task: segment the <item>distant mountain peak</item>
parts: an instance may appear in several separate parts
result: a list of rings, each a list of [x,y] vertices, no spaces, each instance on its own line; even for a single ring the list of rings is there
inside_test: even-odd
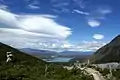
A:
[[[113,41],[120,40],[120,35],[119,35],[115,37],[111,42]]]
[[[50,56],[58,55],[58,53],[54,51],[46,50],[35,49],[27,48],[22,48],[24,49],[20,49],[20,51],[24,52],[37,57]]]
[[[119,46],[120,44],[120,35],[116,36],[109,44],[111,46]]]

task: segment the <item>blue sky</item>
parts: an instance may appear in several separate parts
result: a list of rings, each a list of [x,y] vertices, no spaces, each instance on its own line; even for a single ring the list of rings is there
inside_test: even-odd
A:
[[[98,49],[110,41],[116,36],[119,35],[120,31],[119,32],[120,26],[119,28],[120,22],[120,9],[119,11],[120,5],[120,1],[118,0],[0,0],[0,33],[1,31],[0,37],[5,37],[2,39],[0,39],[0,41],[10,45],[14,47],[21,48],[29,48],[46,49],[59,51],[64,50],[87,51],[94,51]]]

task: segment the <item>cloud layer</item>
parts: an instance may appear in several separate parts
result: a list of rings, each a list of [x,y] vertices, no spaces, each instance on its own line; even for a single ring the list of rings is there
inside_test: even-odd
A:
[[[85,41],[81,42],[78,44],[71,44],[71,43],[67,41],[67,39],[71,34],[72,36],[72,32],[71,28],[68,27],[60,24],[55,21],[56,18],[58,18],[58,16],[43,14],[45,15],[31,14],[19,14],[11,13],[11,12],[7,10],[7,6],[3,5],[1,5],[0,8],[0,38],[1,36],[0,41],[8,44],[15,47],[20,48],[32,48],[43,49],[47,49],[59,51],[63,50],[82,51],[94,51],[106,44],[104,42],[94,41]],[[58,2],[56,5],[56,1],[59,1],[57,0],[53,0],[55,4],[53,5],[54,9],[54,11],[63,12],[67,12],[80,14],[85,15],[87,20],[87,24],[92,27],[97,27],[101,25],[101,23],[100,21],[105,19],[105,15],[110,13],[113,11],[108,7],[100,7],[96,9],[94,10],[96,11],[87,12],[83,10],[83,12],[81,9],[85,9],[86,7],[86,6],[83,0],[73,0],[74,2],[80,9],[69,9],[68,10],[67,6],[70,6],[69,0],[65,0],[68,2],[64,2],[64,1],[60,3]],[[40,9],[40,6],[38,2],[35,2],[28,5],[27,4],[27,8],[32,9]],[[104,35],[99,34],[95,34],[93,37],[94,39],[99,40],[103,39],[104,37]]]
[[[80,43],[76,44],[71,44],[68,42],[64,42],[64,44],[63,44],[58,47],[54,47],[50,48],[52,49],[55,50],[53,49],[58,50],[62,50],[60,51],[64,50],[75,51],[80,51],[85,52],[90,51],[94,51],[98,50],[98,49],[106,44],[106,43],[99,41],[93,40],[95,41],[81,41]]]
[[[9,28],[15,28],[25,30],[30,32],[37,33],[43,35],[49,35],[47,36],[56,38],[60,39],[58,38],[62,39],[63,37],[63,39],[68,37],[71,33],[71,29],[65,26],[61,25],[60,25],[53,20],[55,19],[50,19],[54,17],[53,16],[43,15],[19,15],[15,14],[2,10],[0,10],[0,23],[3,25],[7,25],[4,27]]]
[[[72,33],[71,29],[65,26],[59,24],[55,22],[54,18],[57,18],[57,16],[47,15],[25,15],[27,14],[21,15],[16,14],[6,11],[0,9],[0,37],[4,37],[5,38],[1,38],[0,41],[5,43],[10,44],[16,47],[22,48],[23,47],[40,48],[46,47],[53,45],[53,43],[55,44],[59,44],[64,41],[65,41],[67,37],[71,35]]]

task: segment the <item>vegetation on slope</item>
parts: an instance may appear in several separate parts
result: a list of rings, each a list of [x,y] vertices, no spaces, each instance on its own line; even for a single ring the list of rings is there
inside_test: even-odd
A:
[[[120,80],[120,69],[110,69],[112,70],[105,68],[106,69],[96,68],[96,70],[100,72],[106,79],[107,80]]]
[[[0,66],[1,67],[0,70],[1,68],[0,76],[0,80],[94,80],[89,76],[87,76],[83,74],[80,70],[75,69],[68,71],[67,69],[63,69],[63,68],[59,66],[54,66],[56,65],[49,67],[49,68],[45,73],[45,66],[35,65],[36,66],[24,65],[18,65],[12,66],[8,65],[10,66]]]
[[[93,78],[92,78],[88,75],[84,75],[81,70],[75,69],[68,71],[70,70],[64,69],[63,70],[63,66],[56,64],[51,63],[47,63],[37,58],[32,56],[19,51],[19,50],[13,48],[2,43],[0,43],[0,80],[93,80]],[[7,52],[10,51],[13,53],[13,61],[9,63],[6,63],[6,52]]]

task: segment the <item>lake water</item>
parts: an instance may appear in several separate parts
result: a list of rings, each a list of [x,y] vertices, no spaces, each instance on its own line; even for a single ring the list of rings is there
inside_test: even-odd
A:
[[[59,57],[55,57],[57,58],[49,59],[43,59],[44,61],[49,62],[67,62],[73,58],[71,58]]]

